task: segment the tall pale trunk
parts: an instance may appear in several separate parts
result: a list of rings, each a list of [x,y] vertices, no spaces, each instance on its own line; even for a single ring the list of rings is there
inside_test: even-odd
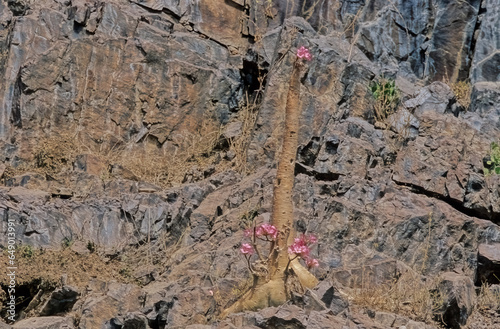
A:
[[[293,241],[295,231],[293,225],[293,202],[292,198],[295,174],[294,174],[297,148],[298,146],[298,136],[300,113],[300,74],[301,62],[296,59],[292,72],[286,104],[285,113],[285,124],[283,137],[282,148],[279,158],[276,179],[274,185],[273,201],[272,224],[277,228],[280,233],[276,242],[276,247],[271,257],[270,267],[272,277],[282,276],[289,260],[287,250],[287,248]]]
[[[222,312],[221,316],[224,317],[232,313],[248,310],[253,310],[271,306],[276,306],[285,303],[289,297],[288,277],[293,276],[299,281],[301,286],[305,288],[313,288],[317,283],[317,279],[296,260],[289,263],[288,246],[292,244],[295,236],[292,198],[295,174],[294,173],[298,142],[298,136],[300,113],[300,79],[302,63],[296,59],[292,72],[286,104],[285,115],[285,130],[283,136],[282,150],[279,156],[277,174],[274,186],[272,224],[279,230],[279,235],[273,246],[268,267],[268,276],[255,278],[253,287],[234,304]]]

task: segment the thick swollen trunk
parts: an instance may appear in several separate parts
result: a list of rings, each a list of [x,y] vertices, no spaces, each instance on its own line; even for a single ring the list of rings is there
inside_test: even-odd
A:
[[[292,290],[314,287],[317,283],[317,279],[295,259],[290,262],[287,247],[293,243],[295,232],[293,225],[293,204],[292,197],[294,181],[294,174],[296,155],[298,144],[298,136],[300,112],[299,102],[300,98],[300,74],[301,62],[296,61],[292,72],[286,105],[285,130],[283,138],[282,150],[278,160],[277,176],[274,187],[272,223],[278,230],[279,234],[272,252],[268,266],[269,274],[264,277],[256,277],[253,287],[234,304],[223,312],[220,316],[225,317],[230,314],[246,310],[255,310],[271,306],[281,305],[287,301]]]
[[[298,143],[298,135],[300,112],[299,104],[300,100],[300,70],[299,61],[296,61],[292,74],[287,98],[285,116],[285,130],[283,136],[282,149],[278,161],[277,175],[274,186],[273,203],[272,223],[280,233],[276,242],[276,247],[271,257],[270,268],[271,277],[282,276],[289,260],[287,252],[287,246],[293,242],[293,204],[292,197],[294,181],[294,175],[296,155]]]
[[[287,265],[291,269],[303,287],[308,288],[314,287],[317,283],[317,279],[307,270],[296,259],[289,264],[288,246],[292,244],[295,237],[293,210],[293,189],[295,177],[295,168],[296,154],[298,146],[298,137],[300,113],[300,78],[302,62],[297,60],[294,65],[290,82],[285,111],[285,129],[282,146],[282,150],[278,160],[278,164],[277,175],[274,187],[272,223],[280,233],[276,242],[276,245],[271,256],[269,270],[270,268],[271,279],[281,279],[285,281]]]

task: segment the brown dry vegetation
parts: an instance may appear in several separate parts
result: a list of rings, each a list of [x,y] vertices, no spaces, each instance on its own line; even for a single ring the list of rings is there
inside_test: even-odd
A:
[[[408,271],[401,274],[400,277],[384,284],[370,284],[363,282],[361,277],[361,288],[353,289],[350,296],[354,304],[372,309],[403,315],[415,320],[432,323],[434,314],[440,309],[444,300],[442,295],[436,288],[438,283],[437,279],[433,280],[425,279],[412,271]]]
[[[481,286],[478,296],[474,311],[464,329],[500,329],[500,289],[494,289],[486,283]]]
[[[405,316],[414,320],[428,323],[436,327],[443,327],[439,320],[439,311],[445,301],[444,293],[438,290],[439,278],[427,279],[412,271],[407,271],[395,279],[384,284],[370,284],[365,282],[360,278],[360,287],[346,292],[352,305],[368,309],[393,313]],[[474,309],[464,329],[500,329],[500,290],[495,290],[485,283],[479,289]]]
[[[471,96],[472,86],[470,82],[462,81],[459,81],[449,84],[458,102],[459,103],[467,110],[469,109],[471,100]]]
[[[67,274],[67,284],[79,287],[85,287],[91,279],[99,277],[102,280],[109,280],[130,281],[129,279],[120,274],[121,266],[116,262],[108,259],[96,253],[80,254],[67,247],[61,250],[39,249],[29,246],[19,246],[16,251],[16,281],[18,285],[28,284],[36,280],[42,281],[49,287],[56,287],[59,283],[63,274]],[[8,259],[6,251],[0,254],[0,264],[7,266]],[[7,277],[0,278],[0,284],[5,285],[7,282]]]
[[[112,261],[96,253],[80,254],[68,248],[64,248],[60,250],[37,249],[30,246],[19,246],[16,250],[16,287],[26,287],[30,292],[31,297],[37,295],[49,293],[56,288],[61,286],[64,275],[66,283],[82,291],[92,279],[98,278],[100,280],[107,281],[132,282],[132,278],[125,276],[123,270],[128,265]],[[8,265],[8,253],[3,250],[0,254],[0,263],[5,269]],[[8,277],[5,276],[0,279],[0,284],[4,287],[8,286]],[[0,302],[3,304],[5,297],[5,292],[2,288],[0,298]],[[29,296],[19,296],[18,301],[20,303]]]
[[[148,182],[164,188],[175,186],[187,181],[193,181],[205,178],[204,173],[214,174],[232,168],[240,172],[247,172],[246,153],[257,116],[257,104],[242,104],[236,120],[241,122],[242,126],[240,135],[225,141],[222,134],[224,128],[214,118],[207,116],[196,131],[178,136],[169,149],[161,148],[146,137],[140,144],[123,145],[113,142],[112,136],[104,137],[99,143],[90,141],[91,139],[82,132],[77,133],[59,132],[39,139],[24,162],[16,167],[7,167],[3,176],[5,180],[27,172],[34,172],[54,177],[72,170],[77,155],[84,154],[91,154],[95,156],[103,163],[104,167],[109,169],[113,165],[120,165],[135,176],[139,180]],[[228,160],[223,157],[226,151],[234,152],[234,158]],[[111,172],[102,172],[102,179],[110,178]]]

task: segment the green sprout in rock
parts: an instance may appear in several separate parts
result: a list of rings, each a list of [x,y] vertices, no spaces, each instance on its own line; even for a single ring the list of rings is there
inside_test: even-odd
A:
[[[381,78],[380,80],[374,81],[370,84],[370,90],[372,94],[375,99],[375,116],[378,121],[382,121],[390,115],[396,111],[400,99],[399,95],[399,91],[396,85],[394,80],[390,79]]]
[[[490,155],[485,157],[483,160],[484,169],[483,170],[485,176],[492,175],[490,174],[495,174],[500,175],[500,147],[498,143],[492,142],[490,146]]]

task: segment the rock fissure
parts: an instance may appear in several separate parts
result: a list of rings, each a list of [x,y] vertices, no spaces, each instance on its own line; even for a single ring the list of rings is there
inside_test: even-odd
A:
[[[465,207],[462,202],[459,201],[428,190],[423,187],[409,183],[405,183],[396,181],[397,180],[392,179],[396,184],[400,186],[404,186],[410,188],[413,193],[424,195],[430,198],[439,200],[449,205],[459,212],[464,214],[469,217],[473,217],[485,220],[490,221],[498,225],[500,222],[500,220],[497,220],[499,214],[492,213],[486,213],[483,211],[478,211]]]

